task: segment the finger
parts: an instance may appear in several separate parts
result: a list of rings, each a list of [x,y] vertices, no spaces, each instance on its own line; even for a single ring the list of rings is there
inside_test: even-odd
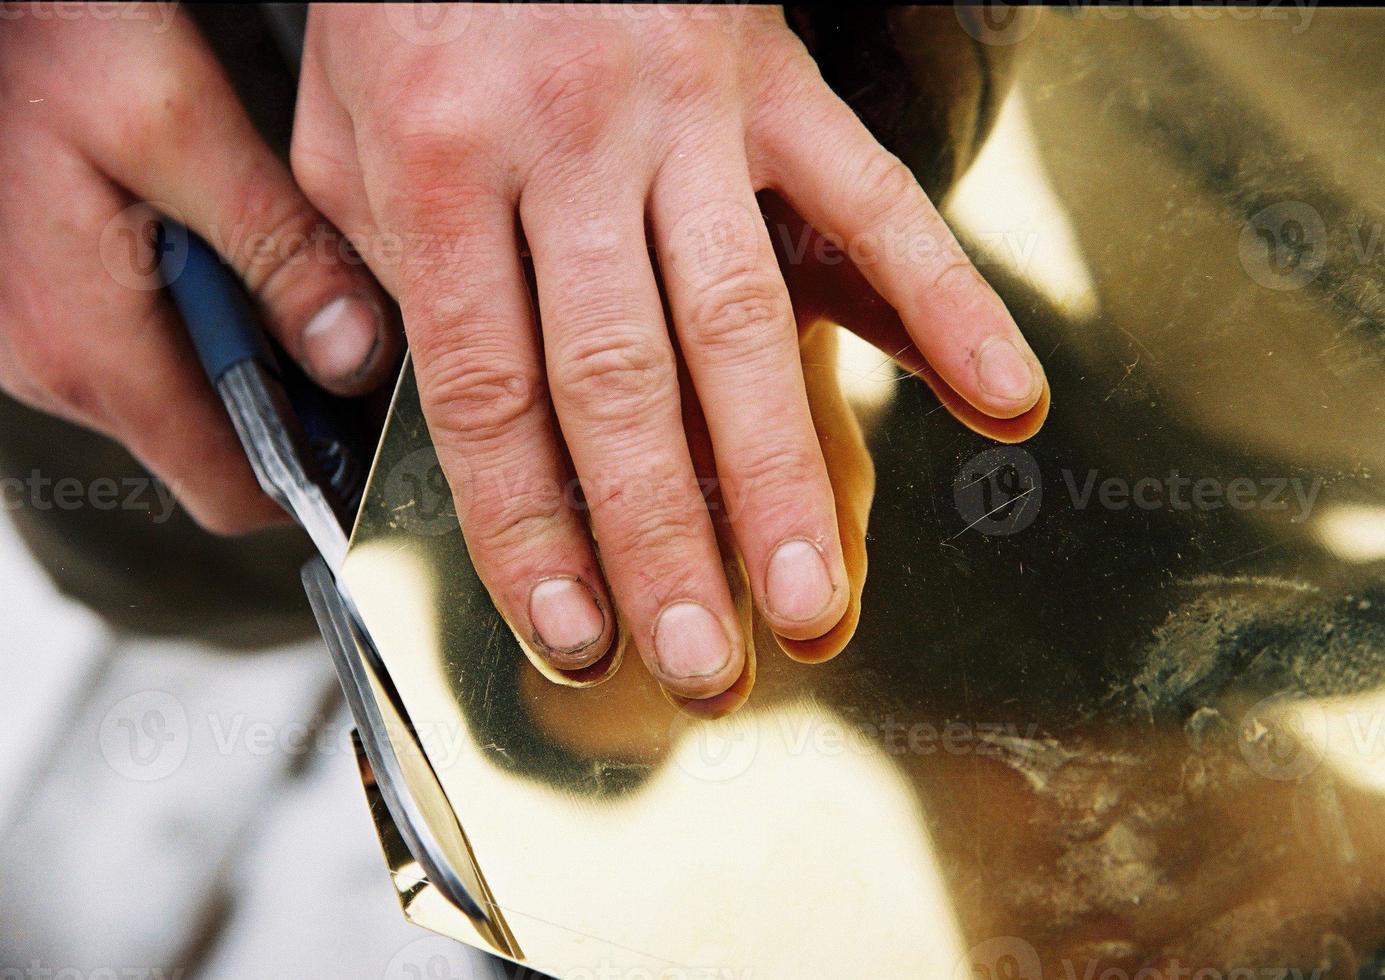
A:
[[[270,525],[289,523],[288,515],[262,491],[223,406],[197,370],[195,355],[186,342],[186,330],[173,306],[161,296],[143,321],[106,331],[111,343],[124,352],[122,364],[114,364],[102,355],[86,365],[74,364],[72,369],[106,377],[111,393],[109,404],[111,434],[168,486],[193,519],[205,529],[220,535],[239,535]]]
[[[326,80],[320,58],[313,53],[312,19],[299,79],[290,158],[293,177],[310,202],[347,237],[347,241],[389,293],[397,292],[394,277],[399,255],[385,246],[370,208],[368,194],[355,141],[355,128],[352,118]]]
[[[4,346],[6,387],[28,403],[117,439],[169,488],[196,522],[215,533],[239,533],[287,521],[287,515],[260,490],[224,408],[204,379],[176,311],[156,290],[139,286],[154,258],[123,196],[84,160],[36,136],[15,145],[0,165],[0,183],[26,187],[28,193],[0,199],[0,245],[9,259],[0,271],[0,334]],[[101,229],[125,221],[129,234],[113,236],[136,247],[101,250]],[[64,235],[49,234],[55,215],[61,215]],[[162,522],[169,514],[155,510],[150,519]]]
[[[666,167],[654,187],[650,205],[657,250],[680,344],[704,412],[715,452],[722,493],[758,604],[776,633],[805,640],[828,632],[845,611],[848,593],[830,484],[807,402],[792,308],[750,183],[744,155],[737,148],[721,147],[677,154],[685,162],[681,168]]]
[[[847,328],[926,383],[949,412],[974,432],[1003,443],[1018,443],[1031,437],[1043,426],[1050,404],[1050,390],[1045,380],[1039,400],[1028,410],[1011,418],[997,418],[977,410],[940,377],[918,350],[895,310],[875,291],[850,261],[823,263],[806,257],[824,254],[818,233],[803,222],[777,194],[763,192],[759,199],[775,233],[771,238],[780,249],[779,261],[792,296],[800,334],[824,320]],[[785,254],[790,244],[796,251]]]
[[[680,357],[678,361],[679,392],[683,424],[695,473],[705,492],[707,508],[715,532],[724,575],[730,589],[744,651],[744,663],[740,674],[726,690],[710,697],[694,699],[673,694],[664,688],[665,695],[683,711],[702,717],[716,718],[736,710],[745,704],[753,690],[756,678],[755,614],[752,591],[744,563],[741,559],[717,474],[712,440],[685,361]]]
[[[96,134],[96,159],[113,180],[190,227],[228,260],[263,306],[268,326],[288,353],[324,386],[340,394],[358,394],[378,385],[395,363],[399,345],[381,290],[296,186],[286,166],[261,141],[213,57],[190,24],[180,17],[168,35],[146,38],[161,69],[141,92],[136,112],[154,122],[130,127],[101,127]]]
[[[876,291],[897,311],[915,345],[944,381],[976,409],[994,417],[1009,418],[1025,413],[1040,399],[1044,383],[1041,367],[1006,308],[967,257],[909,170],[878,144],[854,113],[826,89],[814,89],[793,112],[762,120],[756,128],[769,172],[764,183],[781,193],[812,226],[838,241]],[[814,140],[803,140],[803,132],[815,133]]]
[[[400,296],[424,413],[443,469],[458,501],[461,525],[475,568],[506,618],[533,650],[558,669],[576,669],[599,660],[613,644],[615,617],[582,515],[573,505],[566,461],[559,445],[548,402],[540,348],[520,261],[511,200],[495,191],[477,187],[476,193],[458,193],[458,203],[449,212],[417,213],[418,203],[394,202],[391,217],[400,227],[429,229],[418,240],[448,241],[448,251],[428,249],[405,255]]]
[[[568,186],[551,192],[531,184],[522,198],[521,217],[533,257],[552,395],[562,431],[585,493],[607,577],[623,615],[649,668],[667,689],[687,697],[707,697],[727,689],[740,674],[745,658],[711,523],[693,471],[681,419],[673,349],[666,328],[644,236],[643,203],[628,181],[606,172],[593,177],[592,187],[628,187],[632,192],[611,199],[602,192]]]

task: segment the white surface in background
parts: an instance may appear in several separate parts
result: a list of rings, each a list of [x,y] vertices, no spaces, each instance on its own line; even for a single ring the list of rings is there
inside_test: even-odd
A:
[[[228,654],[195,644],[117,636],[85,608],[58,596],[5,519],[0,516],[0,679],[0,972],[19,968],[27,976],[157,976],[185,979],[264,977],[488,980],[502,976],[489,958],[405,923],[398,908],[366,808],[326,652],[316,640],[257,654]],[[325,703],[332,706],[332,718],[317,718]]]
[[[0,577],[4,597],[0,604],[0,750],[0,836],[11,826],[17,808],[23,804],[25,786],[55,741],[67,710],[99,668],[110,643],[110,634],[89,610],[58,595],[52,584],[31,558],[8,518],[0,516]],[[6,880],[0,868],[0,888]]]

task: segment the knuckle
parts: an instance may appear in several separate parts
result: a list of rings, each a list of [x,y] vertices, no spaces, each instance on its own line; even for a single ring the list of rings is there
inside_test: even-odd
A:
[[[718,281],[708,289],[699,291],[690,311],[689,344],[713,352],[723,350],[739,354],[772,349],[775,341],[789,334],[793,317],[783,283],[748,264],[724,271]]]
[[[476,496],[471,502],[467,522],[467,537],[472,546],[501,564],[507,564],[514,560],[510,556],[529,549],[552,533],[558,523],[563,505],[560,489],[554,483],[543,481],[518,482],[504,492]]]
[[[738,461],[732,478],[735,483],[735,499],[754,505],[758,522],[774,521],[776,514],[801,513],[813,489],[826,485],[825,463],[817,447],[786,444],[766,446]]]
[[[393,158],[399,165],[402,177],[423,181],[448,174],[472,149],[470,142],[453,128],[422,119],[408,119],[386,126],[385,130]]]
[[[112,135],[117,143],[140,157],[159,152],[167,152],[171,142],[176,149],[195,139],[205,139],[208,129],[217,123],[211,117],[211,105],[218,100],[204,98],[205,93],[182,78],[174,59],[150,59],[140,78],[137,110],[118,114],[113,121]]]
[[[186,498],[180,501],[185,510],[202,529],[215,536],[228,538],[243,536],[273,525],[277,522],[273,514],[269,512],[263,500],[248,499],[240,505],[213,499]]]
[[[519,364],[477,354],[475,350],[455,346],[445,353],[420,356],[420,370],[427,362],[428,395],[433,415],[443,429],[472,440],[485,439],[510,432],[543,406],[542,380],[537,371]]]
[[[569,259],[569,268],[563,280],[564,287],[579,297],[586,296],[585,305],[575,311],[576,315],[602,316],[611,313],[608,309],[598,307],[609,299],[601,290],[589,290],[581,288],[586,284],[610,278],[610,270],[617,267],[628,248],[627,235],[620,229],[613,227],[607,215],[587,212],[579,212],[570,216],[565,231],[572,241],[580,243],[580,247]]]
[[[679,29],[669,31],[661,38],[652,54],[652,59],[658,66],[658,77],[663,88],[662,94],[666,101],[675,105],[698,102],[711,96],[718,90],[723,72],[721,56],[724,49],[708,39],[701,31]]]
[[[772,112],[786,106],[801,105],[808,87],[815,84],[823,91],[830,93],[814,60],[797,36],[790,33],[786,38],[777,34],[763,39],[755,67],[756,88],[761,105]]]
[[[624,330],[580,330],[577,337],[562,354],[554,373],[555,389],[584,416],[600,421],[627,422],[666,400],[671,402],[676,396],[676,371],[672,349],[662,335],[630,327]]]
[[[250,291],[271,302],[283,286],[288,271],[311,259],[314,242],[328,230],[319,214],[306,199],[296,195],[283,195],[277,187],[257,186],[248,188],[237,212],[244,228],[255,229],[247,234],[235,229],[212,229],[214,243],[220,243],[219,249],[239,269]]]
[[[440,182],[448,186],[456,186],[459,168],[478,168],[487,157],[487,120],[464,109],[461,114],[451,100],[415,95],[379,118],[370,120],[365,127],[377,133],[395,171],[394,178],[406,185],[401,189],[411,194]]]
[[[525,81],[524,88],[528,110],[543,130],[569,149],[579,149],[590,144],[603,129],[628,79],[628,58],[617,45],[589,43],[564,46],[541,58]]]
[[[338,162],[302,138],[293,138],[290,148],[290,170],[297,184],[310,199],[316,201],[331,197],[340,184],[342,167]]]
[[[672,492],[651,492],[652,486],[642,491],[626,484],[590,501],[592,520],[602,528],[601,539],[619,555],[651,572],[658,579],[667,579],[674,566],[686,575],[687,555],[697,553],[704,527],[693,505],[701,506],[700,497]]]
[[[916,204],[922,191],[912,171],[899,158],[882,149],[870,155],[868,159],[860,168],[851,187],[861,189],[865,208],[863,216],[868,224],[885,221]]]
[[[934,303],[942,302],[954,315],[964,315],[978,312],[988,306],[991,290],[969,259],[957,249],[948,251],[938,257],[929,275],[930,284],[925,293],[926,299]]]

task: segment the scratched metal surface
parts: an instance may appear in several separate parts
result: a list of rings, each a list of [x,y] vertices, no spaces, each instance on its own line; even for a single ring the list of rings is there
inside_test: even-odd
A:
[[[466,831],[494,899],[528,965],[577,978],[604,966],[674,976],[1133,976],[1143,966],[1228,976],[1233,968],[1374,977],[1385,936],[1385,527],[1381,259],[1385,20],[1379,12],[1282,8],[1252,16],[1048,12],[1024,39],[1014,89],[988,145],[948,202],[948,212],[1047,364],[1054,400],[1046,427],[1024,446],[997,447],[940,412],[927,388],[846,341],[822,341],[834,368],[813,393],[827,430],[841,435],[832,463],[836,488],[863,516],[860,624],[838,657],[815,665],[788,659],[756,624],[756,685],[741,710],[713,721],[680,711],[655,690],[633,656],[596,687],[559,687],[536,672],[472,574],[408,376],[400,387],[347,572]],[[418,922],[475,943],[478,936],[428,898],[394,846],[400,896]]]

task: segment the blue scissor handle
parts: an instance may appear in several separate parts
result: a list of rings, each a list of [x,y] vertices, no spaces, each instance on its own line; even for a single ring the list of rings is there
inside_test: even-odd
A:
[[[157,222],[155,248],[161,277],[181,315],[208,377],[214,388],[229,368],[249,360],[256,360],[278,377],[280,372],[277,360],[242,285],[205,241],[182,226],[169,221]]]
[[[215,390],[228,370],[249,361],[256,362],[284,387],[295,418],[278,420],[281,425],[302,429],[313,459],[301,461],[310,471],[315,470],[334,494],[346,520],[351,519],[357,509],[372,450],[363,434],[359,406],[349,399],[335,397],[312,383],[291,361],[281,364],[240,279],[204,240],[180,224],[166,219],[156,222],[154,243],[160,275],[184,322],[206,374]]]

